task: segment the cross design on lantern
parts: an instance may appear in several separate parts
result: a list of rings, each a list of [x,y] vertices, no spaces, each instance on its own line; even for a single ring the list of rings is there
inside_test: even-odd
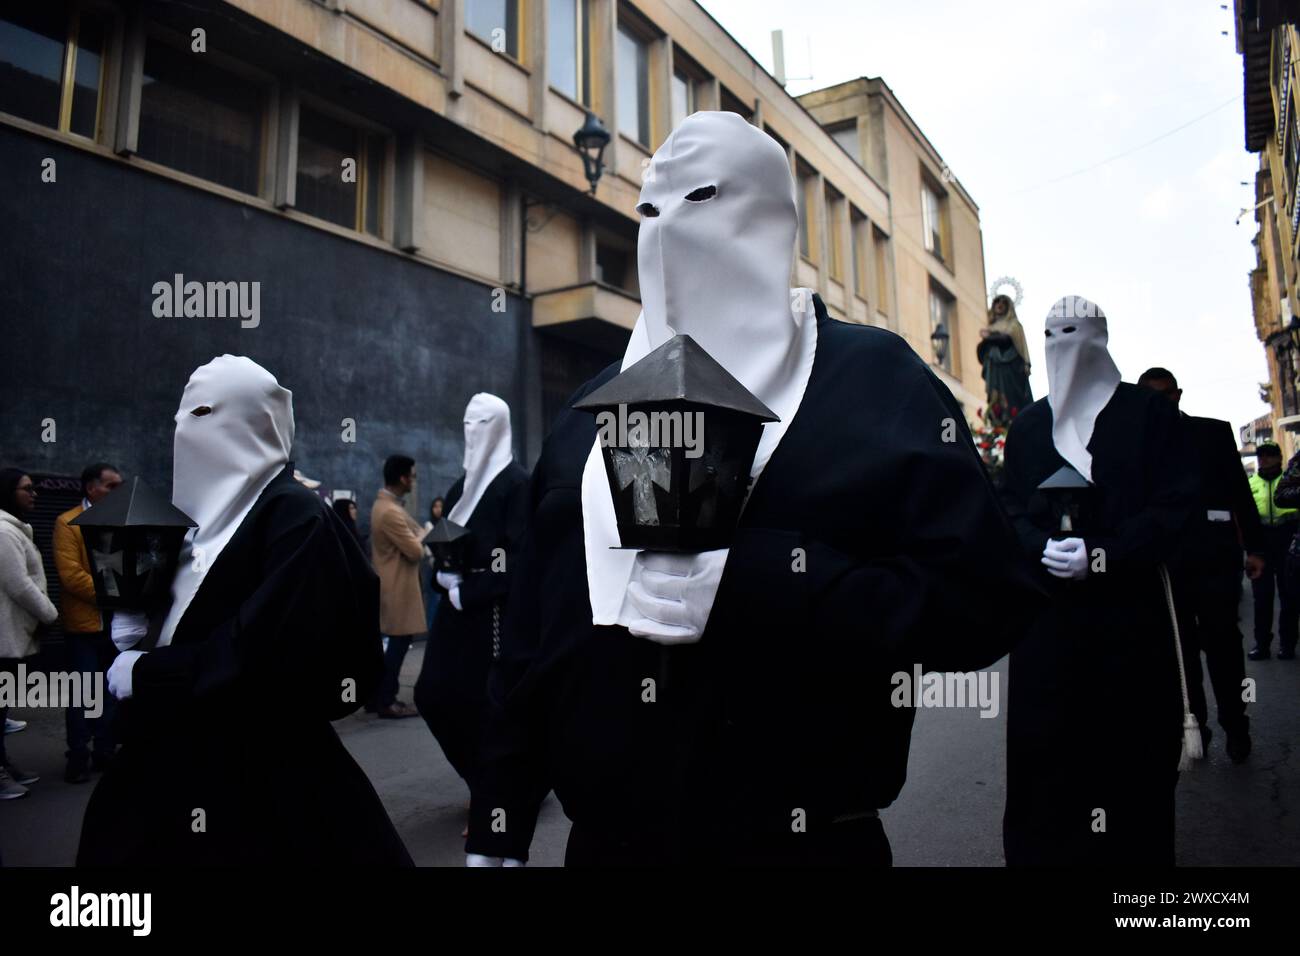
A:
[[[657,485],[664,491],[670,491],[671,475],[671,457],[669,449],[660,447],[633,446],[628,448],[610,448],[621,491],[632,485],[635,520],[641,525],[656,526],[660,524],[653,486]]]
[[[120,594],[117,584],[118,579],[123,575],[123,551],[108,551],[94,550],[92,554],[97,569],[102,573],[105,587],[110,595],[116,597]]]

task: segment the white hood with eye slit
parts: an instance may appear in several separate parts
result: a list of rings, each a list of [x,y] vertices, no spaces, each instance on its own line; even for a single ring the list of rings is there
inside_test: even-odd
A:
[[[209,570],[269,483],[281,472],[289,460],[295,429],[291,391],[280,386],[273,375],[246,357],[225,354],[198,368],[188,381],[175,417],[173,503],[198,524],[186,537],[172,591],[172,603],[157,641],[159,647],[169,645],[177,626]],[[195,409],[210,408],[209,413],[194,415]]]
[[[1107,349],[1108,335],[1106,316],[1098,306],[1079,296],[1065,296],[1053,306],[1046,319],[1045,353],[1049,387],[1048,401],[1053,415],[1053,443],[1058,453],[1086,479],[1092,481],[1092,456],[1088,449],[1095,427],[1096,418],[1109,402],[1121,380],[1121,375]]]
[[[464,416],[465,444],[463,463],[465,473],[462,494],[448,516],[451,521],[462,526],[467,524],[483,494],[492,481],[513,460],[511,427],[509,407],[505,401],[489,393],[478,393],[473,396],[467,405]]]
[[[633,330],[622,364],[624,370],[677,334],[688,334],[781,419],[764,427],[751,474],[756,477],[766,464],[800,405],[812,367],[817,338],[811,291],[789,289],[798,224],[794,182],[786,153],[771,137],[731,112],[696,112],[683,121],[654,154],[640,196],[641,223],[638,239],[638,270],[643,310]],[[583,474],[582,495],[589,590],[595,624],[628,623],[623,607],[636,552],[620,550],[615,515],[597,441],[590,454]]]

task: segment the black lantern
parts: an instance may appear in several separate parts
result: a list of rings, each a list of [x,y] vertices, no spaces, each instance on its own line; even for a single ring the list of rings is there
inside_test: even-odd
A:
[[[935,328],[930,337],[936,364],[942,367],[945,363],[949,345],[950,335],[944,324],[940,322]]]
[[[91,563],[97,602],[101,609],[150,610],[166,597],[175,574],[180,550],[187,530],[197,526],[192,519],[153,491],[136,476],[129,482],[125,482],[69,523],[81,529]]]
[[[591,186],[591,193],[595,195],[597,183],[603,172],[603,153],[611,138],[610,134],[595,114],[588,111],[583,126],[573,134],[573,140],[582,158],[585,174]]]
[[[423,539],[423,543],[433,548],[436,570],[458,574],[463,573],[467,565],[469,544],[471,539],[471,531],[445,517],[437,521],[432,529]]]
[[[688,335],[677,335],[572,407],[594,413],[622,547],[677,552],[696,552],[729,547],[748,490],[750,470],[764,424],[779,419]]]
[[[1078,536],[1088,501],[1094,486],[1069,464],[1063,466],[1038,485],[1038,490],[1046,496],[1052,511],[1052,518],[1056,531],[1051,537],[1055,540]]]

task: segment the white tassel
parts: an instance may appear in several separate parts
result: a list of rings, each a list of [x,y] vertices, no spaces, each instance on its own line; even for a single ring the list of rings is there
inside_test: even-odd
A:
[[[1179,765],[1179,772],[1192,769],[1192,762],[1203,758],[1204,754],[1202,737],[1197,719],[1192,713],[1185,714],[1182,748]]]
[[[1159,570],[1166,598],[1173,634],[1181,689],[1184,718],[1184,727],[1183,739],[1178,770],[1182,772],[1192,769],[1194,762],[1204,758],[1203,744],[1197,719],[1190,709],[1187,683],[1176,611],[1169,574],[1165,565],[1161,564]]]

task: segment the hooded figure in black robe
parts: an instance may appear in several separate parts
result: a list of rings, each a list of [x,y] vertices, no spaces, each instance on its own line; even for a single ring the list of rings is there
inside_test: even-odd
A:
[[[125,700],[122,710],[124,746],[92,794],[83,825],[77,865],[411,865],[411,860],[371,784],[329,724],[353,712],[372,692],[382,672],[377,579],[348,529],[321,499],[296,481],[289,455],[294,433],[291,393],[247,358],[223,355],[197,370],[188,382],[177,416],[173,501],[200,525],[186,540],[168,607],[148,619],[141,613],[115,614],[113,640],[122,650],[108,676],[111,693]],[[291,706],[282,706],[286,688],[292,688]]]
[[[509,592],[512,563],[526,520],[525,501],[528,473],[513,460],[509,407],[495,395],[480,392],[469,401],[465,414],[464,474],[446,495],[447,519],[470,531],[465,569],[459,573],[435,571],[436,587],[445,595],[438,608],[415,689],[414,702],[454,769],[468,784],[472,779],[486,703],[488,669],[499,647],[501,622]]]
[[[1179,667],[1169,604],[1160,571],[1190,519],[1200,484],[1187,454],[1175,408],[1152,391],[1125,383],[1106,349],[1106,318],[1098,307],[1076,296],[1058,301],[1046,320],[1049,395],[1020,411],[1006,441],[1004,501],[1028,556],[1038,562],[1051,599],[1010,657],[1008,701],[1008,779],[1003,842],[1008,865],[1173,864],[1174,800],[1183,723]],[[1071,531],[1061,532],[1063,500],[1038,486],[1068,464],[1092,485],[1076,495]]]
[[[502,651],[489,684],[489,712],[467,843],[471,865],[526,859],[540,801],[552,787],[573,824],[566,859],[569,864],[887,864],[892,857],[876,811],[894,800],[904,783],[913,709],[891,704],[892,676],[913,668],[967,670],[991,665],[1009,649],[1035,593],[1030,574],[977,457],[958,403],[904,341],[886,330],[832,321],[817,296],[787,288],[797,224],[794,184],[781,146],[733,113],[699,112],[686,119],[657,151],[642,191],[639,265],[644,309],[622,364],[627,367],[678,331],[689,334],[782,420],[766,426],[755,457],[756,478],[730,547],[693,556],[611,550],[617,538],[592,415],[569,408],[557,418],[531,479],[529,526],[515,571]],[[613,365],[580,391],[575,401],[617,374]]]

